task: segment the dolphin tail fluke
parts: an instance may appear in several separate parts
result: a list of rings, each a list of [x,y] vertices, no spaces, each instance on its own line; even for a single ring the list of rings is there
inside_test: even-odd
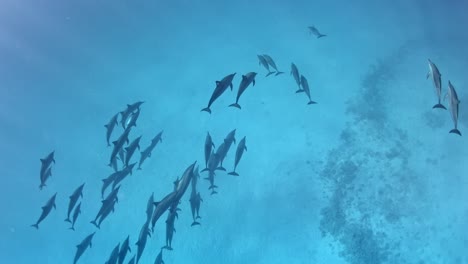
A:
[[[68,229],[71,230],[75,231],[75,228],[73,226]]]
[[[201,217],[199,216],[197,216],[196,219],[201,219]]]
[[[297,93],[301,93],[305,91],[303,89],[299,89],[295,92]]]
[[[137,170],[142,170],[142,168],[140,167],[138,167]]]
[[[227,174],[230,175],[235,176],[239,176],[239,174],[234,171],[231,172]]]
[[[319,34],[317,37],[317,39],[328,36],[324,34]]]
[[[214,189],[211,193],[211,195],[217,194],[218,192],[217,193]]]
[[[284,74],[284,72],[278,71],[277,71],[275,75],[276,76],[281,75],[279,74]]]
[[[33,227],[37,229],[39,229],[39,225],[38,224],[34,224],[30,226]]]
[[[173,248],[169,246],[165,246],[160,249],[164,249],[172,251],[173,249]]]
[[[270,71],[266,76],[266,77],[271,76],[269,75],[276,73],[272,71]]]
[[[68,218],[63,221],[71,223],[71,220]]]
[[[317,104],[317,102],[310,100],[308,103],[308,105],[315,104]]]
[[[208,107],[204,108],[200,111],[203,111],[207,112],[211,114],[211,109]]]
[[[97,224],[96,220],[94,220],[89,223],[91,223],[97,227],[99,230],[100,228],[101,227]]]
[[[226,169],[224,167],[220,166],[215,169],[217,170],[226,171]]]
[[[197,225],[201,225],[199,222],[195,221],[191,224],[192,227]]]
[[[210,170],[209,169],[207,167],[202,170],[200,171],[203,172]]]
[[[45,187],[47,186],[43,183],[41,183],[39,187],[40,191],[41,190]]]
[[[435,105],[434,104],[433,109],[438,108],[447,110],[447,108],[443,105],[439,103]]]
[[[462,135],[460,131],[456,128],[453,129],[449,131],[449,133],[453,133],[458,135],[461,136]]]
[[[238,103],[234,103],[228,106],[231,107],[235,107],[239,109],[241,109],[241,107]]]

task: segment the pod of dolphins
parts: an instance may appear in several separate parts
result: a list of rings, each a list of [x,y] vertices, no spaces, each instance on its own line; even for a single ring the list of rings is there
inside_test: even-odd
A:
[[[136,150],[140,150],[140,142],[144,136],[140,135],[130,140],[132,129],[136,127],[144,101],[140,101],[132,104],[128,104],[125,110],[113,115],[106,126],[106,138],[107,146],[111,149],[108,166],[114,171],[102,181],[100,209],[90,222],[99,230],[105,219],[106,221],[116,209],[119,202],[119,192],[125,179],[133,174],[133,170],[138,163],[138,170],[142,170],[142,166],[152,155],[157,145],[162,142],[163,130],[154,136],[148,146],[142,149],[138,162],[134,162]],[[154,263],[163,263],[163,250],[173,250],[173,242],[176,221],[181,210],[179,207],[186,192],[191,187],[190,197],[187,199],[191,209],[192,219],[191,226],[201,226],[200,206],[203,200],[198,187],[199,171],[198,167],[194,161],[185,170],[181,176],[174,181],[174,188],[167,193],[161,200],[156,201],[152,192],[146,205],[146,217],[135,243],[136,251],[128,263],[132,264],[139,263],[147,243],[152,234],[159,219],[167,212],[166,224],[165,245],[162,246],[157,255]],[[215,153],[214,149],[215,144],[208,132],[205,142],[205,165],[211,164],[207,168],[210,194],[218,193],[214,190],[214,178],[217,170],[227,171],[222,165],[232,145],[236,143],[235,135],[236,129],[230,131]],[[85,183],[81,183],[70,195],[65,219],[70,225],[69,229],[75,231],[77,221],[82,211],[81,200],[84,195]],[[124,263],[128,253],[131,253],[130,235],[125,240],[116,244],[107,259],[106,264],[120,264]],[[41,160],[40,177],[40,189],[46,188],[46,181],[50,178],[52,166],[55,162],[55,151],[53,151]],[[87,235],[77,246],[73,263],[77,263],[85,252],[92,247],[92,242],[96,232]],[[56,207],[57,193],[55,193],[42,208],[42,213],[33,227],[39,230],[39,226]],[[240,176],[236,170],[246,148],[246,137],[243,137],[237,146],[232,171],[227,175]],[[218,83],[219,89],[227,89],[231,84],[234,73]],[[254,81],[255,73],[248,73],[239,95]],[[120,126],[122,131],[116,136],[115,140],[111,140]]]
[[[449,109],[450,114],[454,125],[454,128],[449,131],[449,133],[453,133],[460,136],[462,135],[458,127],[459,104],[460,102],[454,86],[449,79],[448,84],[448,88],[444,98],[448,99]],[[442,103],[442,83],[441,74],[437,66],[428,58],[429,71],[426,77],[428,79],[430,78],[433,83],[435,90],[437,98],[437,103],[432,107],[435,109],[441,109],[448,110]]]
[[[204,143],[204,168],[200,171],[196,161],[189,165],[184,171],[181,176],[174,181],[174,187],[161,200],[155,200],[153,192],[149,197],[146,206],[146,216],[135,243],[137,250],[127,264],[135,264],[139,262],[149,239],[155,231],[155,226],[160,218],[167,212],[165,223],[166,227],[165,244],[160,249],[155,259],[155,264],[163,263],[163,250],[173,250],[173,242],[176,220],[178,220],[182,199],[190,185],[191,189],[188,201],[190,205],[192,218],[191,226],[201,226],[200,208],[203,201],[202,196],[198,188],[198,181],[201,173],[206,173],[205,179],[209,184],[208,189],[211,195],[218,194],[218,187],[215,183],[215,178],[219,171],[227,171],[223,164],[233,144],[237,145],[232,170],[226,175],[239,176],[237,168],[247,148],[245,135],[237,144],[236,140],[236,128],[227,134],[225,138],[216,145],[208,131]],[[124,180],[133,174],[133,170],[136,165],[138,171],[142,171],[142,165],[150,159],[158,144],[162,142],[163,131],[159,132],[151,139],[151,143],[141,151],[140,145],[143,135],[136,136],[130,142],[130,135],[139,118],[144,101],[139,101],[132,104],[128,104],[125,109],[113,115],[105,126],[107,146],[111,148],[108,166],[114,171],[102,180],[101,195],[102,199],[99,210],[90,222],[98,229],[109,216],[114,212],[119,201],[118,196]],[[82,212],[81,201],[86,183],[82,183],[70,195],[65,221],[70,224],[69,229],[74,231],[78,218]],[[211,107],[215,101],[229,89],[233,91],[233,83],[236,73],[232,73],[215,82],[216,86],[206,106],[201,111],[212,113]],[[297,87],[296,94],[304,93],[307,97],[308,105],[317,104],[312,100],[311,91],[307,78],[303,75],[295,64],[291,63],[290,74],[293,78]],[[454,126],[450,133],[461,135],[458,126],[458,116],[459,100],[453,84],[448,80],[448,88],[445,98],[449,98],[449,107]],[[432,79],[436,93],[437,101],[433,108],[442,109],[447,109],[442,102],[442,86],[441,75],[437,66],[429,59],[429,72],[426,77]],[[131,252],[130,235],[125,240],[114,247],[105,264],[121,264],[125,261],[127,254]],[[53,151],[41,160],[39,189],[43,190],[52,174],[52,167],[55,163],[55,151]],[[254,72],[248,72],[242,76],[235,101],[228,106],[241,109],[239,102],[240,98],[250,86],[255,87],[258,73]],[[266,69],[267,73],[265,77],[272,75],[277,76],[282,74],[272,57],[266,54],[257,55],[260,65]],[[57,191],[51,197],[42,208],[42,212],[36,222],[30,226],[38,229],[40,225],[56,207]],[[84,253],[91,247],[96,231],[85,237],[77,246],[73,263],[77,263]],[[317,38],[326,37],[315,26],[309,26],[309,32]],[[138,162],[132,162],[136,155],[137,150],[141,152]],[[112,141],[118,127],[122,129],[121,133]]]

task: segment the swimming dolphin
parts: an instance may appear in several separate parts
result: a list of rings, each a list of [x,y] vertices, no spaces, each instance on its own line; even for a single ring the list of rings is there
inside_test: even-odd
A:
[[[51,168],[53,167],[49,166],[46,170],[44,174],[40,176],[42,177],[40,178],[41,182],[41,185],[40,183],[39,189],[42,190],[44,186],[45,188],[46,186],[46,182],[52,175]]]
[[[65,220],[66,222],[70,222],[71,223],[70,219],[70,215],[77,202],[80,197],[84,197],[82,193],[85,183],[84,183],[78,187],[72,194],[69,198],[70,198],[67,215],[67,217]]]
[[[143,136],[139,136],[131,142],[129,146],[125,148],[126,152],[125,166],[129,166],[128,165],[136,149],[140,149],[140,141],[142,137]]]
[[[103,185],[101,189],[101,196],[103,199],[105,192],[105,191],[115,180],[118,176],[120,174],[124,171],[122,170],[115,172],[110,175],[106,178],[101,181],[103,181]]]
[[[302,75],[301,76],[301,84],[303,89],[309,100],[308,105],[315,104],[316,104],[316,102],[311,100],[310,90],[308,82],[306,78]]]
[[[297,66],[293,63],[291,63],[291,73],[290,73],[294,78],[298,86],[298,90],[295,92],[297,93],[305,91],[301,88],[301,80],[299,72]]]
[[[154,209],[154,191],[151,196],[149,198],[147,204],[146,215],[147,213],[147,222],[150,222],[152,218]]]
[[[147,241],[148,236],[152,236],[151,235],[148,225],[150,223],[146,222],[145,222],[140,231],[139,238],[137,242],[136,241],[137,249],[137,254],[136,263],[138,263],[145,248]]]
[[[119,113],[117,113],[111,118],[108,124],[104,125],[104,126],[106,129],[106,136],[107,146],[111,146],[110,143],[110,138],[114,129],[116,125],[118,125],[118,120]]]
[[[141,166],[146,159],[152,156],[151,155],[151,154],[155,147],[157,146],[158,142],[161,142],[162,144],[162,135],[163,131],[162,131],[156,135],[152,140],[151,144],[144,150],[141,153],[141,155],[139,163],[138,170],[141,170]]]
[[[449,133],[453,133],[457,134],[461,137],[461,133],[458,129],[457,126],[458,122],[459,106],[460,101],[459,100],[456,92],[455,89],[450,81],[449,80],[448,87],[449,88],[447,94],[449,98],[449,103],[451,116],[454,124],[454,129],[450,130]]]
[[[50,152],[45,158],[40,159],[41,163],[40,176],[41,183],[39,188],[42,190],[43,187],[46,186],[45,183],[48,178],[52,175],[50,168],[51,164],[54,163],[55,165],[55,160],[54,155],[55,151]]]
[[[176,231],[174,226],[176,215],[177,217],[177,211],[175,210],[171,211],[170,209],[166,223],[166,245],[162,248],[169,250],[173,250],[172,245],[172,241],[174,232]]]
[[[170,208],[173,203],[174,203],[177,191],[173,191],[165,196],[161,201],[157,202],[154,203],[155,207],[154,207],[152,219],[151,224],[152,222],[152,229],[154,233],[154,228],[157,221],[162,215],[165,212]]]
[[[253,87],[254,85],[255,87],[255,76],[258,74],[254,72],[250,72],[245,75],[242,75],[242,80],[239,86],[239,88],[236,99],[236,102],[228,106],[232,107],[236,107],[239,109],[241,109],[241,107],[238,103],[240,97],[252,82]]]
[[[236,129],[235,129],[229,133],[224,140],[224,141],[218,148],[216,153],[219,160],[219,167],[215,169],[224,171],[226,170],[223,166],[223,162],[229,151],[232,144],[232,143],[236,143],[235,135]]]
[[[74,258],[74,262],[72,263],[76,264],[79,259],[87,249],[92,247],[92,241],[93,237],[95,234],[95,232],[93,232],[93,233],[89,235],[78,245],[77,246],[77,251]]]
[[[200,192],[195,192],[197,191],[192,189],[191,195],[190,198],[190,203],[193,221],[191,225],[191,226],[200,225],[200,223],[196,220],[202,217],[199,216],[199,211],[202,200],[203,201],[201,197]]]
[[[432,107],[434,108],[446,109],[446,107],[445,106],[441,104],[442,84],[441,80],[441,76],[440,72],[435,64],[429,59],[428,58],[429,70],[429,71],[426,77],[427,80],[430,76],[433,82],[437,97],[438,101],[439,102]]]
[[[72,223],[72,226],[68,229],[75,231],[75,228],[74,228],[76,221],[78,217],[81,213],[81,201],[75,208],[74,212],[73,213],[73,219],[71,223]]]
[[[99,229],[100,229],[100,226],[105,219],[109,216],[111,212],[113,212],[115,208],[116,201],[115,199],[111,201],[103,201],[102,210],[102,212],[100,216],[98,221],[95,220],[90,222],[94,225]]]
[[[137,110],[139,110],[141,105],[145,102],[144,101],[140,101],[132,104],[127,104],[127,108],[124,111],[120,112],[121,116],[122,116],[121,123],[123,128],[125,129],[126,127],[128,118]]]
[[[308,29],[309,29],[309,33],[314,35],[318,38],[321,38],[327,36],[327,35],[320,33],[318,29],[314,26],[309,26]]]
[[[127,236],[127,237],[124,242],[123,242],[119,252],[118,263],[119,264],[123,264],[124,261],[128,252],[131,252],[131,249],[129,245],[129,236]]]
[[[188,188],[188,187],[192,181],[192,179],[194,175],[194,171],[196,163],[196,161],[186,168],[186,169],[181,177],[181,179],[178,184],[176,191],[176,196],[174,197],[174,201],[180,201],[182,197],[185,193]]]
[[[112,189],[114,190],[117,185],[124,179],[129,175],[131,175],[133,169],[136,164],[136,162],[129,165],[122,170],[120,174],[118,174],[116,178],[114,180],[112,184]]]
[[[212,138],[208,131],[206,137],[204,146],[205,162],[205,169],[202,170],[202,172],[206,170],[207,170],[208,166],[208,161],[211,154],[212,150],[215,146],[212,140]]]
[[[163,260],[162,251],[164,249],[161,249],[155,260],[154,264],[165,264]]]
[[[116,172],[119,170],[118,167],[117,161],[117,157],[115,157],[111,162],[111,166],[115,173]]]
[[[274,61],[269,55],[265,54],[263,54],[263,56],[267,63],[274,69],[275,69],[276,73],[275,76],[279,75],[285,73],[278,70],[276,65]]]
[[[131,130],[131,128],[126,128],[128,129],[125,129],[121,136],[115,141],[113,141],[113,146],[114,144],[113,150],[111,154],[109,165],[110,166],[112,166],[112,162],[115,157],[116,159],[117,154],[123,149],[124,144],[129,142],[129,141],[128,137]],[[124,160],[121,161],[124,162]]]
[[[127,121],[127,125],[125,126],[130,127],[134,127],[132,126],[136,127],[137,125],[136,126],[136,121],[138,120],[140,113],[140,108],[137,109],[137,110],[130,115],[128,120]]]
[[[39,218],[35,224],[34,224],[30,226],[37,228],[35,229],[39,229],[39,224],[48,216],[52,209],[53,207],[54,209],[56,208],[56,204],[55,202],[57,193],[55,193],[48,201],[45,206],[42,207],[42,212]]]
[[[259,65],[262,65],[268,72],[266,76],[267,77],[272,74],[276,72],[272,71],[270,71],[270,66],[266,59],[265,59],[263,55],[257,55],[257,56],[259,60]]]
[[[235,158],[235,162],[234,169],[232,172],[228,173],[229,175],[238,176],[239,176],[239,174],[235,172],[235,171],[240,160],[241,159],[244,152],[245,151],[247,151],[246,142],[246,137],[242,138],[238,145],[236,152]]]
[[[125,166],[125,151],[123,147],[118,151],[118,158],[122,163],[123,166]],[[127,145],[129,141],[127,139]]]
[[[106,213],[109,214],[108,210],[113,210],[114,206],[114,204],[118,201],[118,197],[117,197],[120,187],[119,185],[118,187],[113,190],[102,202],[101,207],[97,214],[95,218],[91,223],[97,227],[99,227],[98,220],[100,218]]]
[[[214,101],[218,98],[230,87],[232,91],[233,87],[232,81],[236,73],[234,73],[229,75],[225,77],[220,81],[216,81],[216,87],[212,94],[207,107],[202,109],[201,111],[205,111],[211,114],[211,110],[210,108]]]
[[[116,245],[112,251],[110,256],[109,259],[104,263],[107,264],[117,264],[118,259],[119,257],[120,243]]]

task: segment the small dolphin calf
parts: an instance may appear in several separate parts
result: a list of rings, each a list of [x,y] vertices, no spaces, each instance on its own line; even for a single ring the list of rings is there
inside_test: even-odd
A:
[[[175,219],[177,216],[177,211],[175,210],[171,211],[169,211],[168,217],[166,221],[166,246],[162,247],[165,249],[169,250],[173,250],[172,245],[173,235],[175,231],[176,233],[175,226],[174,228]]]
[[[274,61],[269,55],[265,54],[263,54],[263,56],[267,63],[274,69],[275,69],[276,72],[275,76],[279,75],[285,73],[278,70],[276,65]],[[268,76],[270,73],[267,75]]]
[[[45,158],[39,160],[41,161],[40,178],[41,183],[39,187],[42,191],[42,188],[46,186],[45,183],[50,176],[52,175],[51,170],[51,164],[54,163],[55,165],[55,160],[54,155],[55,151],[50,152]]]
[[[106,129],[106,137],[107,145],[110,146],[110,138],[115,127],[116,126],[118,125],[118,119],[119,113],[117,113],[111,118],[108,124],[104,125],[104,126]]]
[[[453,86],[450,81],[449,82],[448,87],[449,85],[448,94],[449,100],[450,111],[454,125],[454,129],[450,130],[449,133],[453,133],[457,134],[461,137],[461,132],[459,131],[457,127],[459,110],[459,104],[460,102],[454,87]]]
[[[314,26],[309,26],[308,29],[309,29],[309,33],[316,36],[317,38],[321,38],[327,36],[327,35],[320,33],[320,31]]]
[[[72,223],[72,226],[68,229],[75,231],[75,228],[74,228],[76,221],[78,217],[81,213],[81,201],[75,208],[74,212],[73,213],[73,219],[71,223]]]
[[[241,109],[241,107],[238,103],[240,97],[252,82],[253,87],[254,85],[255,87],[255,76],[258,74],[254,72],[250,72],[245,75],[242,75],[242,80],[239,86],[238,93],[237,92],[236,102],[228,106],[232,107],[236,107],[239,109]]]
[[[52,209],[53,207],[54,209],[56,208],[56,204],[55,202],[57,193],[55,193],[48,201],[45,206],[42,207],[42,212],[39,218],[35,224],[34,224],[30,226],[37,228],[35,229],[39,229],[39,224],[48,216]]]
[[[138,170],[141,170],[141,166],[147,158],[151,157],[151,154],[155,147],[157,146],[158,142],[161,142],[162,144],[162,135],[163,131],[162,131],[156,135],[152,140],[151,144],[144,150],[141,153],[141,155],[139,163]]]
[[[201,218],[199,215],[199,211],[201,203],[203,200],[201,197],[200,192],[197,192],[192,190],[190,198],[190,203],[193,221],[191,225],[191,226],[200,225],[200,224],[201,223],[196,220]]]
[[[127,236],[127,237],[124,242],[123,242],[119,252],[118,263],[119,264],[123,264],[124,261],[128,252],[132,252],[131,251],[129,244],[129,236]]]
[[[303,89],[305,93],[309,99],[308,105],[312,104],[316,104],[316,102],[311,100],[310,90],[308,82],[306,78],[302,75],[301,76],[301,84]]]
[[[301,87],[301,80],[298,68],[297,67],[294,63],[291,63],[291,74],[294,78],[298,86],[298,91],[297,89],[296,93],[303,92],[302,88]]]
[[[46,186],[46,182],[52,175],[51,168],[53,167],[49,166],[46,170],[44,174],[40,176],[42,177],[40,179],[41,181],[41,185],[40,183],[39,189],[41,190]]]
[[[131,142],[129,146],[125,148],[126,154],[125,159],[125,163],[124,161],[125,166],[129,166],[128,165],[133,155],[137,148],[139,151],[140,147],[140,141],[142,137],[143,136],[139,136]]]
[[[439,102],[432,107],[434,108],[446,109],[446,107],[441,104],[442,84],[441,79],[441,75],[436,65],[429,59],[428,58],[429,68],[429,72],[426,77],[428,80],[429,76],[432,79],[437,97],[438,101]]]
[[[78,245],[77,246],[77,250],[74,258],[74,262],[72,263],[76,264],[77,262],[86,250],[87,249],[92,247],[92,241],[93,237],[95,234],[95,232],[93,232],[93,233],[89,235]]]
[[[233,87],[232,81],[236,73],[234,73],[225,77],[220,81],[216,81],[216,87],[208,103],[207,107],[202,109],[201,111],[205,111],[211,114],[211,110],[210,108],[214,101],[218,98],[230,87],[232,91]]]
[[[204,147],[205,163],[205,169],[202,170],[202,172],[208,170],[208,161],[211,154],[212,150],[215,146],[212,140],[212,138],[208,131],[207,134],[205,141]]]
[[[242,138],[238,145],[236,152],[235,159],[235,163],[234,168],[232,172],[228,173],[229,175],[238,176],[240,175],[235,171],[240,160],[241,159],[244,152],[245,151],[247,151],[246,142],[246,137],[245,137],[243,138]]]
[[[70,219],[70,215],[77,202],[80,197],[84,197],[82,193],[85,183],[84,183],[78,187],[72,194],[69,198],[70,198],[67,215],[67,219],[66,217],[65,221],[71,223]]]

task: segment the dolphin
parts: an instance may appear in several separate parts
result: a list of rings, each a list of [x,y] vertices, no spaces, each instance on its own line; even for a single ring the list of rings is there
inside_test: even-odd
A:
[[[228,75],[225,77],[220,81],[216,81],[216,87],[212,94],[207,107],[202,109],[201,111],[205,111],[211,114],[211,110],[210,108],[214,101],[218,98],[230,87],[232,91],[233,87],[232,83],[233,79],[236,74],[237,73],[233,73],[233,74]]]
[[[72,194],[69,198],[70,198],[67,215],[67,219],[66,217],[65,221],[71,223],[70,218],[71,211],[72,211],[77,202],[80,197],[84,197],[82,193],[85,183],[84,183],[78,187]]]
[[[108,148],[110,145],[111,147],[110,142],[110,138],[114,129],[116,125],[118,125],[118,120],[119,113],[117,113],[111,118],[108,124],[104,125],[104,126],[106,129],[106,138]]]
[[[166,245],[162,248],[169,250],[173,250],[172,245],[172,241],[174,232],[176,232],[174,225],[176,216],[177,216],[177,211],[175,210],[173,211],[169,211],[168,217],[166,221]]]
[[[142,137],[143,136],[139,136],[131,142],[129,146],[125,148],[126,152],[125,166],[129,166],[128,165],[136,149],[140,149],[140,141]]]
[[[255,78],[257,74],[256,72],[250,72],[245,75],[242,75],[242,80],[239,86],[238,93],[236,98],[236,102],[228,106],[233,107],[235,107],[239,109],[241,109],[241,107],[238,103],[240,97],[252,82],[253,87],[254,85],[255,87]]]
[[[146,214],[147,216],[147,222],[150,222],[152,219],[154,208],[154,191],[151,196],[149,198],[147,204]]]
[[[81,213],[81,201],[75,208],[74,212],[73,213],[73,217],[72,226],[68,229],[75,231],[75,228],[74,228],[76,221],[78,217]]]
[[[114,180],[112,184],[112,189],[114,190],[117,185],[124,179],[129,175],[131,175],[133,169],[136,164],[136,162],[135,162],[124,168],[117,176]]]
[[[301,80],[298,68],[297,67],[294,63],[291,63],[291,73],[290,73],[294,78],[298,86],[298,90],[295,92],[297,93],[305,91],[301,88]]]
[[[99,225],[97,222],[100,217],[101,219],[103,215],[107,213],[108,214],[109,214],[108,210],[113,210],[114,205],[118,200],[117,195],[119,191],[120,187],[121,186],[119,186],[110,193],[102,202],[101,207],[97,214],[95,218],[91,223],[97,227],[99,227]]]
[[[190,198],[190,203],[193,220],[191,226],[200,225],[200,223],[196,220],[202,217],[199,216],[199,211],[202,200],[203,201],[201,197],[200,192],[196,192],[198,191],[192,189],[191,195]]]
[[[43,187],[46,187],[46,182],[52,175],[51,168],[53,167],[49,166],[46,170],[44,174],[42,175],[41,176],[41,183],[39,187],[40,191],[41,189],[42,191]]]
[[[116,245],[112,251],[110,256],[109,259],[104,263],[107,264],[117,264],[118,259],[119,257],[120,243]]]
[[[126,125],[128,127],[134,127],[132,126],[136,127],[137,125],[136,126],[136,121],[138,120],[140,113],[140,108],[137,109],[137,110],[130,115]]]
[[[124,242],[123,242],[118,255],[118,264],[123,264],[124,261],[128,252],[132,252],[131,251],[129,244],[129,236],[127,236],[127,237]]]
[[[126,169],[123,169],[123,170],[115,172],[110,175],[106,178],[101,181],[103,181],[103,185],[101,189],[101,196],[103,199],[105,191],[115,180],[119,175],[120,174],[124,172],[122,171]]]
[[[162,251],[162,249],[161,249],[155,260],[154,264],[165,264],[163,260]]]
[[[439,102],[432,107],[434,108],[438,108],[447,110],[445,106],[441,104],[442,84],[441,78],[441,74],[436,65],[429,59],[428,58],[429,70],[429,71],[426,77],[426,79],[431,78],[433,82],[437,97],[438,101]]]
[[[152,229],[154,233],[154,228],[157,221],[162,215],[165,212],[169,209],[175,200],[176,195],[177,191],[173,191],[164,197],[161,201],[157,202],[154,203],[155,206],[153,212],[152,221]]]
[[[118,158],[122,163],[122,165],[125,165],[125,151],[123,147],[118,151]],[[128,145],[128,141],[127,139],[127,143]]]
[[[124,111],[120,112],[121,116],[122,116],[121,123],[123,128],[125,129],[126,127],[128,118],[137,110],[139,110],[141,105],[145,102],[144,101],[140,101],[132,104],[127,104],[127,108]]]
[[[145,248],[147,241],[148,236],[151,236],[150,231],[148,225],[150,223],[146,222],[145,222],[140,231],[139,238],[137,242],[136,241],[137,249],[137,254],[136,263],[138,263]]]
[[[72,263],[76,264],[79,259],[87,249],[92,247],[92,241],[93,237],[95,234],[95,232],[93,232],[84,239],[81,243],[77,245],[77,251],[74,258],[74,262]]]
[[[244,152],[245,151],[247,151],[246,142],[246,137],[242,138],[238,145],[236,152],[235,159],[235,163],[234,168],[232,172],[228,173],[229,175],[238,176],[239,176],[239,174],[235,172],[235,171],[240,160],[241,159]]]
[[[180,201],[182,197],[185,193],[188,188],[188,187],[192,181],[192,179],[194,175],[194,170],[196,163],[196,161],[189,166],[187,167],[182,176],[177,187],[176,192],[176,196],[174,197],[174,201]]]
[[[37,228],[35,229],[39,229],[39,224],[48,216],[52,209],[52,208],[56,209],[56,204],[55,202],[57,194],[56,192],[48,201],[45,206],[42,207],[42,212],[39,218],[35,224],[34,224],[30,226]]]
[[[156,135],[152,140],[151,144],[144,150],[141,153],[141,155],[139,163],[138,170],[141,170],[141,166],[146,159],[152,156],[151,155],[151,154],[155,147],[157,146],[158,142],[161,142],[162,144],[162,135],[163,131],[162,131]]]
[[[111,166],[115,173],[116,172],[119,170],[118,167],[117,161],[117,157],[115,157],[111,162]]]
[[[90,222],[97,227],[99,230],[100,228],[100,226],[105,219],[109,216],[111,212],[113,212],[115,208],[116,201],[114,198],[114,200],[107,202],[104,201],[103,204],[102,209],[103,207],[102,213],[99,218],[99,221],[94,220]]]
[[[211,154],[212,150],[215,146],[212,140],[212,138],[208,131],[206,137],[204,146],[205,162],[205,169],[202,170],[202,172],[206,170],[207,170],[208,166],[208,161]]]
[[[112,166],[112,161],[122,149],[126,141],[128,144],[129,140],[128,137],[131,130],[131,128],[126,128],[128,129],[125,129],[121,136],[115,141],[113,141],[114,148],[111,154],[109,165],[110,166]],[[124,162],[124,160],[121,161]]]
[[[279,75],[285,73],[278,70],[276,65],[274,61],[269,55],[265,54],[263,54],[263,56],[267,63],[274,69],[275,69],[276,73],[275,76]]]
[[[460,102],[454,87],[450,81],[449,80],[448,87],[448,92],[447,94],[449,98],[449,103],[451,116],[454,124],[454,129],[450,130],[449,133],[453,133],[457,134],[461,137],[461,132],[457,129],[459,110],[459,104]]]
[[[232,143],[236,143],[235,135],[236,129],[235,129],[229,133],[224,140],[224,141],[218,148],[216,153],[219,160],[219,165],[221,165],[217,168],[215,169],[224,171],[226,170],[223,166],[223,162],[229,151],[232,144]]]
[[[308,96],[309,100],[308,105],[315,104],[316,104],[316,102],[311,100],[310,90],[308,82],[306,78],[302,75],[301,76],[301,84],[303,89],[305,93]]]
[[[193,173],[194,173],[192,177],[191,188],[192,186],[192,191],[196,191],[197,187],[198,180],[200,177],[199,173],[199,169],[198,164],[194,169]]]
[[[320,33],[318,29],[314,26],[309,26],[308,29],[309,29],[309,33],[316,36],[317,38],[321,38],[327,36],[327,35]]]
[[[269,64],[263,55],[257,55],[257,56],[259,60],[259,65],[262,65],[268,72],[266,76],[267,77],[272,74],[276,72],[272,71],[270,71],[270,66]]]

